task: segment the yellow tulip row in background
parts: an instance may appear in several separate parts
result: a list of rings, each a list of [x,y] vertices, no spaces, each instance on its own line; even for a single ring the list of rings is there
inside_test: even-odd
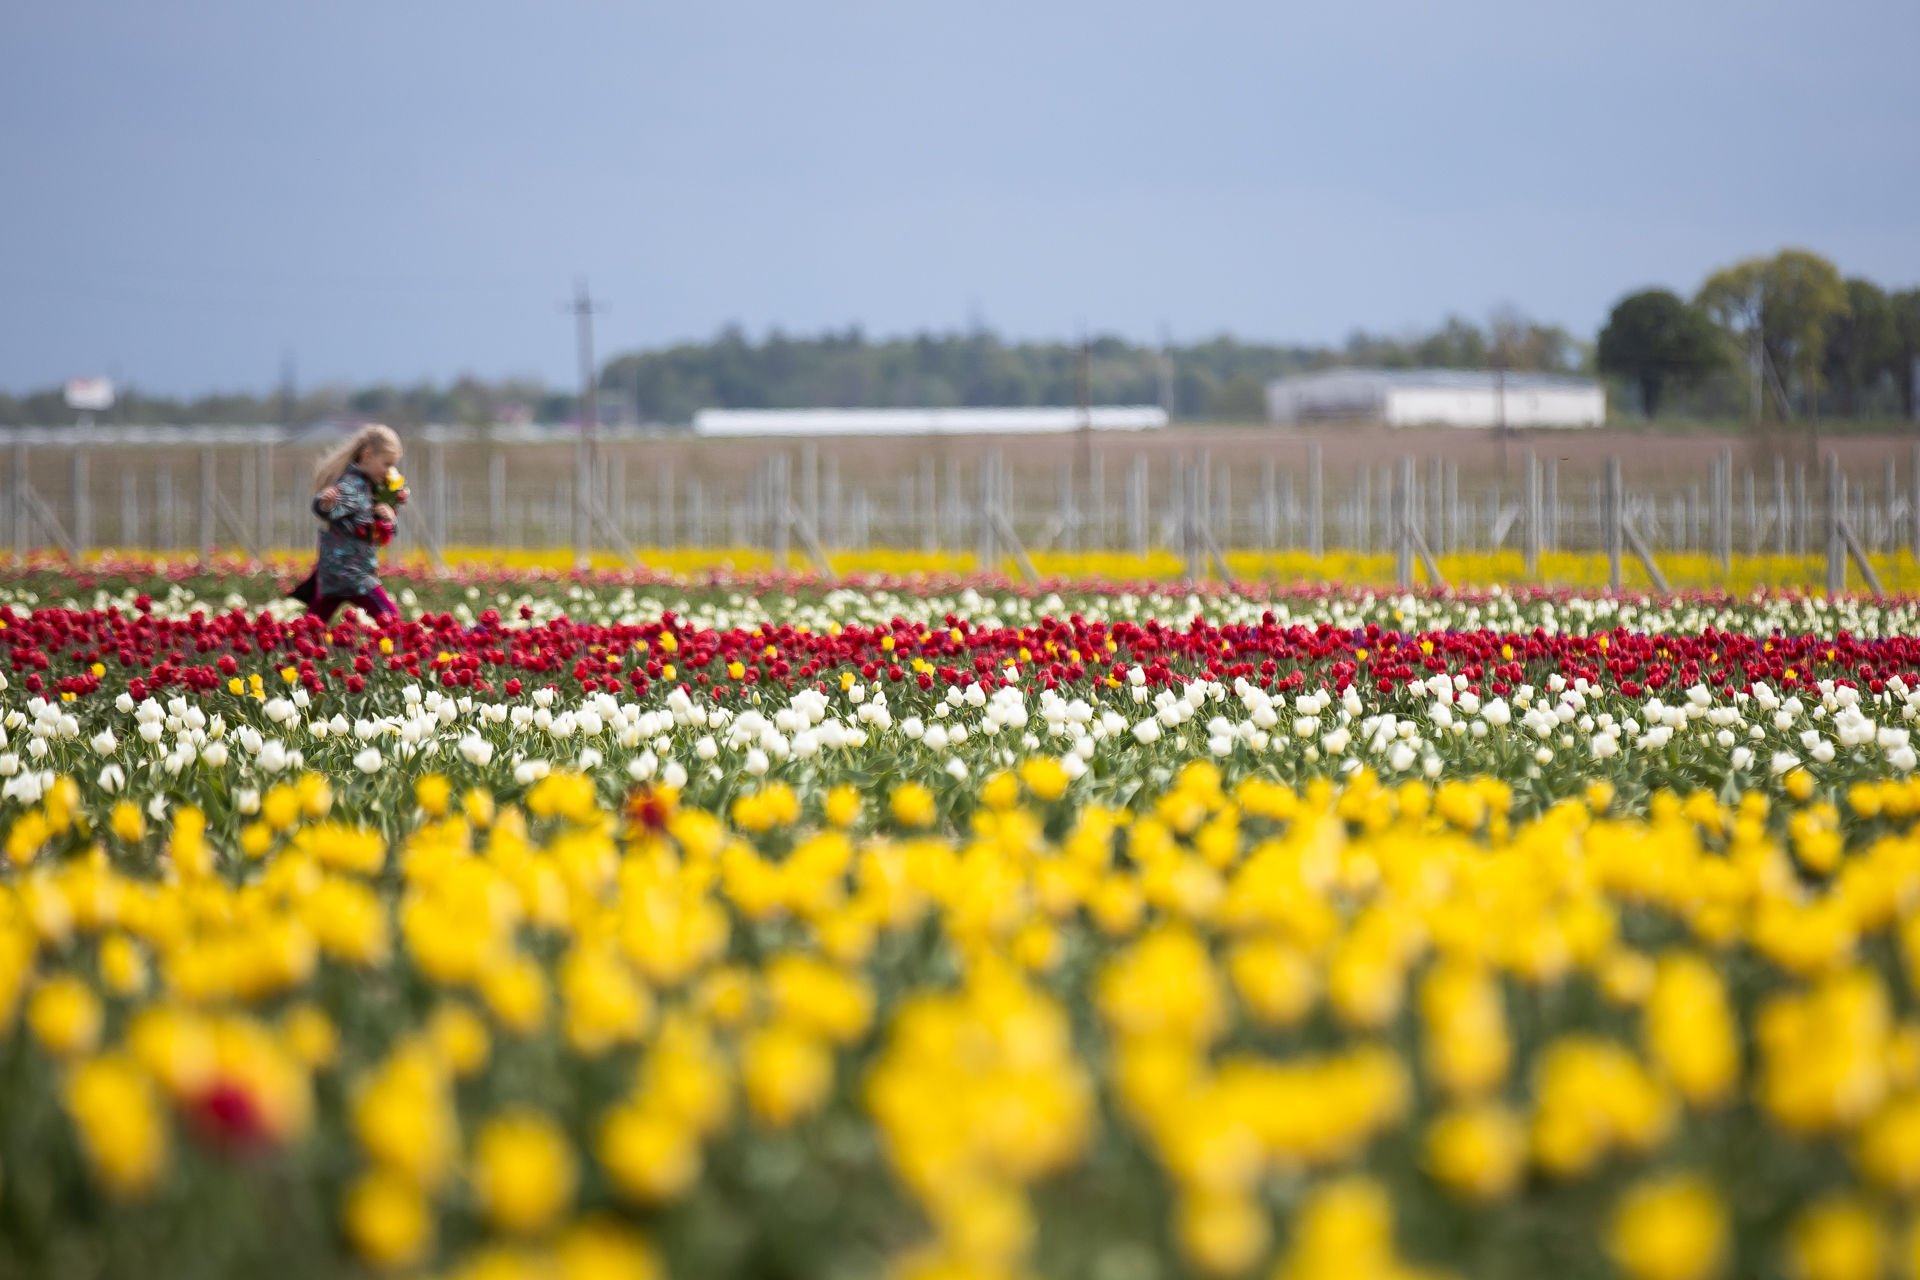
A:
[[[1759,589],[1825,592],[1826,562],[1822,556],[1735,556],[1728,571],[1713,554],[1665,553],[1656,559],[1673,590],[1725,590],[1743,594]],[[1436,561],[1449,586],[1473,588],[1532,585],[1593,591],[1609,585],[1609,566],[1604,554],[1573,552],[1543,552],[1538,573],[1530,576],[1519,551],[1447,555]],[[1391,587],[1396,582],[1396,555],[1330,551],[1318,558],[1302,550],[1271,552],[1235,550],[1224,557],[1237,582]],[[1126,552],[1036,552],[1030,557],[1042,578],[1119,583],[1180,581],[1187,576],[1185,561],[1162,549],[1142,558]],[[838,574],[903,577],[974,574],[978,559],[973,553],[843,549],[829,557]],[[774,554],[760,547],[708,548],[634,548],[642,567],[692,577],[714,572],[748,574],[772,571]],[[564,570],[575,566],[574,553],[564,548],[529,550],[455,545],[445,551],[450,566]],[[1898,595],[1920,594],[1920,567],[1907,551],[1869,556],[1886,591]],[[1637,560],[1629,554],[1622,559],[1623,589],[1645,592],[1654,586]],[[178,552],[103,551],[86,557],[90,563],[120,557],[180,559]],[[594,568],[613,571],[631,566],[617,555],[601,550],[590,557]],[[271,552],[271,559],[292,565],[311,559],[310,551],[292,548]],[[814,567],[797,545],[789,556],[789,568],[806,573]],[[421,569],[429,566],[425,553],[411,553],[388,561]],[[1856,566],[1848,562],[1848,591],[1867,591]],[[996,570],[1018,578],[1014,562],[1003,559]],[[1424,570],[1416,567],[1416,582],[1425,583]]]

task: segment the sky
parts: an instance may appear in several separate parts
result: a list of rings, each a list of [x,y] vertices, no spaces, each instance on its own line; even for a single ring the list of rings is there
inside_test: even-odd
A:
[[[0,29],[0,388],[20,391],[97,373],[170,395],[273,387],[290,356],[301,385],[527,376],[571,386],[578,370],[567,301],[582,276],[608,309],[596,319],[601,354],[709,337],[726,325],[803,334],[858,325],[871,336],[984,325],[1012,338],[1070,338],[1082,332],[1336,344],[1357,328],[1397,334],[1509,308],[1591,337],[1620,295],[1653,284],[1690,293],[1715,266],[1788,246],[1809,247],[1890,288],[1920,284],[1920,7],[1907,0],[1524,3],[972,0],[963,6],[881,3],[339,0],[303,5],[215,0],[4,0]]]

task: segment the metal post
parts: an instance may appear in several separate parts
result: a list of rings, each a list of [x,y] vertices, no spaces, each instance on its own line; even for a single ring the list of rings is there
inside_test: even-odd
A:
[[[1786,464],[1783,456],[1776,455],[1774,468],[1775,536],[1776,554],[1783,557],[1788,554],[1791,546],[1790,524],[1791,520],[1786,479]]]
[[[1719,462],[1720,498],[1720,523],[1717,548],[1723,574],[1730,575],[1732,567],[1733,488],[1732,483],[1732,450],[1724,447]]]
[[[1428,483],[1422,495],[1422,512],[1428,548],[1436,554],[1442,553],[1445,543],[1445,512],[1444,503],[1446,467],[1443,459],[1436,454],[1430,460],[1428,470]]]
[[[1912,447],[1910,462],[1909,489],[1907,510],[1908,532],[1910,552],[1916,563],[1920,563],[1920,443]],[[1916,363],[1916,373],[1920,375],[1920,363]]]
[[[28,500],[30,485],[28,470],[28,449],[23,439],[16,437],[12,465],[12,511],[14,522],[15,559],[24,562],[30,550],[31,530]]]
[[[503,451],[497,448],[490,451],[488,459],[488,535],[490,544],[496,547],[504,545],[506,536],[506,459]]]
[[[1271,456],[1263,459],[1262,490],[1262,544],[1266,550],[1273,551],[1277,546],[1279,517],[1275,462]]]
[[[631,527],[626,486],[627,454],[624,448],[608,458],[609,490],[607,517],[614,528],[623,538],[630,535]]]
[[[448,499],[445,466],[444,445],[437,441],[429,445],[428,456],[430,515],[430,529],[436,546],[444,550],[447,544],[447,515]]]
[[[1078,550],[1077,525],[1073,489],[1073,467],[1071,462],[1061,462],[1057,468],[1057,487],[1059,535],[1059,543],[1063,551],[1073,552]]]
[[[274,498],[274,447],[272,441],[265,441],[258,448],[255,456],[258,528],[257,542],[263,556],[271,554],[274,546],[276,533],[273,508]]]
[[[1090,462],[1088,500],[1081,535],[1081,549],[1104,549],[1107,544],[1108,529],[1106,515],[1104,483],[1104,453],[1092,454]]]
[[[1895,460],[1893,455],[1889,454],[1885,461],[1884,481],[1885,485],[1885,534],[1882,542],[1889,555],[1895,550],[1898,544],[1898,536],[1895,526],[1895,508],[1898,495],[1898,489]]]
[[[1542,551],[1547,552],[1559,551],[1560,512],[1558,494],[1557,460],[1549,459],[1543,466],[1543,484]]]
[[[824,460],[822,487],[821,510],[817,528],[824,544],[830,549],[840,547],[843,538],[842,519],[843,500],[842,487],[837,455],[830,455]]]
[[[1308,460],[1307,529],[1309,553],[1316,559],[1324,556],[1323,504],[1323,485],[1321,445],[1317,442],[1309,442],[1307,449]]]
[[[1531,577],[1538,577],[1540,570],[1540,553],[1542,538],[1542,510],[1540,465],[1536,454],[1530,450],[1526,456],[1525,477],[1524,547],[1526,572]]]
[[[1127,518],[1129,542],[1136,557],[1144,559],[1149,553],[1148,462],[1145,454],[1136,453],[1129,473]]]
[[[1292,550],[1297,544],[1294,530],[1298,520],[1298,512],[1293,473],[1289,470],[1283,475],[1280,499],[1280,525],[1286,548]]]
[[[125,552],[143,546],[138,508],[137,477],[133,470],[124,470],[121,475],[121,518],[117,545]]]
[[[1606,463],[1603,535],[1609,563],[1609,581],[1611,590],[1618,594],[1622,585],[1622,530],[1624,499],[1620,464],[1617,457],[1610,456]]]
[[[1749,467],[1745,474],[1745,514],[1747,555],[1752,556],[1758,553],[1757,509],[1755,479],[1753,472]]]
[[[1794,526],[1793,549],[1796,555],[1807,556],[1810,536],[1811,512],[1811,500],[1808,490],[1805,462],[1795,464],[1794,503]]]
[[[799,496],[797,507],[818,530],[820,518],[820,490],[817,446],[810,442],[802,444],[800,455]]]
[[[1354,551],[1358,554],[1367,554],[1370,549],[1371,517],[1370,510],[1370,468],[1363,463],[1357,470],[1354,503]]]
[[[1205,559],[1199,534],[1203,499],[1203,467],[1190,463],[1184,465],[1185,497],[1181,522],[1183,547],[1187,563],[1187,575],[1190,582],[1199,582],[1205,575]]]
[[[1409,589],[1413,582],[1414,497],[1413,492],[1416,474],[1415,461],[1411,453],[1401,456],[1397,481],[1392,487],[1393,525],[1396,536],[1396,579],[1398,587],[1403,590]]]
[[[199,543],[202,562],[212,562],[216,544],[214,495],[216,482],[216,462],[215,451],[209,447],[201,450],[201,468],[199,504]]]
[[[591,531],[590,510],[593,483],[589,425],[583,418],[575,444],[574,484],[572,493],[574,550],[576,567],[585,568],[590,565],[591,545]]]
[[[988,451],[979,459],[979,491],[980,515],[977,532],[977,571],[990,575],[997,570],[997,554],[994,523],[992,517],[995,501],[995,491],[998,467],[993,451]]]
[[[177,546],[178,528],[175,498],[170,468],[162,467],[157,472],[155,478],[155,521],[156,533],[154,541],[156,546],[171,549]]]
[[[920,506],[921,548],[923,552],[931,554],[939,549],[938,516],[935,459],[931,453],[923,454],[920,460]]]
[[[773,537],[773,556],[776,569],[786,571],[789,566],[789,539],[791,520],[789,485],[789,458],[784,451],[772,456],[770,478],[770,500]]]
[[[1830,598],[1840,596],[1846,589],[1845,549],[1841,531],[1841,524],[1844,518],[1845,493],[1836,452],[1829,452],[1826,457],[1826,491],[1827,497],[1825,527],[1826,537],[1826,591]]]
[[[88,453],[85,448],[76,446],[72,452],[71,465],[72,498],[74,518],[73,540],[77,551],[83,554],[90,548],[92,519],[90,501],[88,467]]]
[[[1195,500],[1190,512],[1196,543],[1201,542],[1201,530],[1211,533],[1213,522],[1212,493],[1212,473],[1208,451],[1203,448],[1196,450],[1192,465],[1194,470]]]
[[[665,550],[672,550],[676,545],[675,500],[673,467],[670,460],[663,460],[657,472],[657,512],[659,545]]]

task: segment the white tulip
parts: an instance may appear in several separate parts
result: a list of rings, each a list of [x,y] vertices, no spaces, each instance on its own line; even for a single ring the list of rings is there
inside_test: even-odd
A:
[[[495,749],[492,743],[478,734],[468,734],[459,740],[458,749],[461,755],[471,764],[483,768],[491,763]]]
[[[289,756],[284,743],[278,739],[269,739],[262,743],[256,757],[256,762],[266,773],[277,773],[286,768],[289,762]]]
[[[116,763],[109,763],[101,770],[98,780],[98,785],[100,789],[109,793],[116,793],[125,785],[126,779],[121,766]]]
[[[91,744],[96,753],[104,756],[113,754],[117,748],[118,742],[110,728],[102,730],[91,739]]]

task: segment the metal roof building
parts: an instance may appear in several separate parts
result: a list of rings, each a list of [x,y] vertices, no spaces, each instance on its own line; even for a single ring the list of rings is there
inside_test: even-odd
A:
[[[1391,426],[1439,425],[1465,427],[1496,426],[1562,428],[1600,426],[1605,418],[1605,392],[1597,380],[1533,373],[1426,369],[1416,370],[1338,369],[1314,374],[1275,380],[1267,386],[1269,420],[1291,422],[1321,419],[1373,419]]]
[[[694,431],[701,436],[840,436],[865,435],[1045,434],[1071,432],[1085,425],[1095,430],[1146,430],[1168,426],[1167,414],[1157,406],[1095,406],[1085,409],[1055,406],[954,408],[700,410],[694,417]]]

